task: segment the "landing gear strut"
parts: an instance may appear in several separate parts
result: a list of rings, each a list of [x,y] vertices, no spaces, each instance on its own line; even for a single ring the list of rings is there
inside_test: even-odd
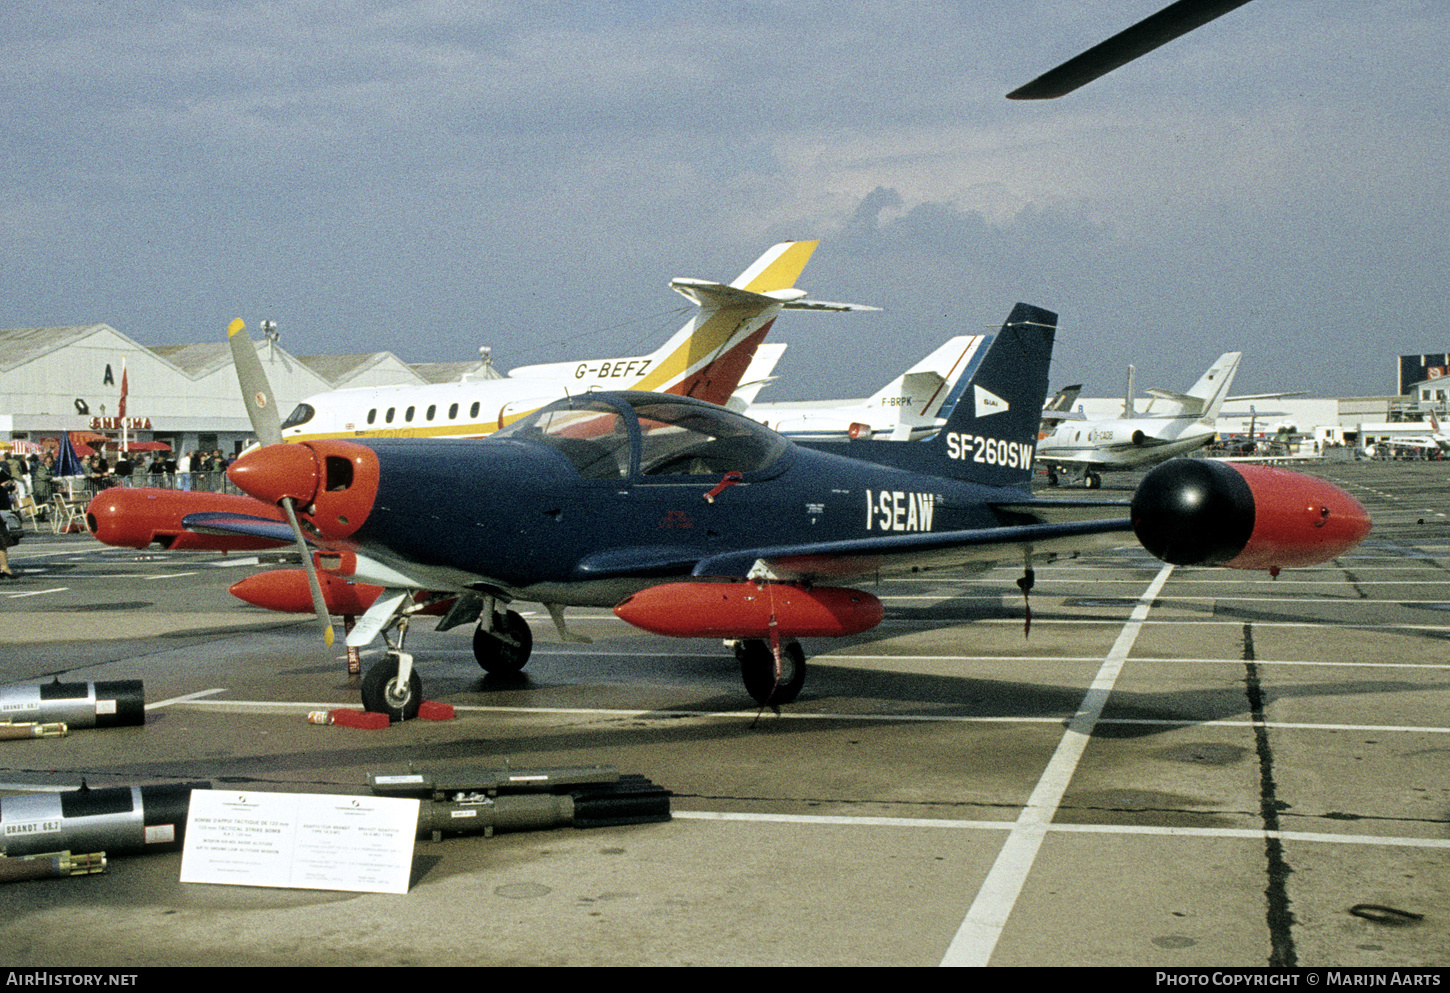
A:
[[[746,639],[736,645],[735,654],[740,664],[743,682],[749,695],[764,707],[792,703],[803,688],[806,676],[806,663],[803,650],[798,642],[789,642],[780,647],[780,673],[777,679],[775,658],[770,643],[759,639]]]

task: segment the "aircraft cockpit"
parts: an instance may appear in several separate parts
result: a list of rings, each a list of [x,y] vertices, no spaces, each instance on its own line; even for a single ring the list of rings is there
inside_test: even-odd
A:
[[[788,448],[788,441],[754,421],[714,405],[665,394],[596,394],[558,401],[497,432],[493,437],[543,442],[563,454],[586,479],[625,479],[637,476],[641,482],[666,482],[675,477],[686,476],[718,478],[731,471],[749,475],[772,466]]]

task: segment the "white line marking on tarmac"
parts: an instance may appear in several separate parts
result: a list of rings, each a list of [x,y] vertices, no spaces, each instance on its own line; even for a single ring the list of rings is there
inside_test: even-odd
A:
[[[1047,833],[1129,834],[1137,835],[1230,838],[1261,840],[1268,838],[1303,842],[1450,849],[1450,839],[1286,831],[1271,832],[1258,829],[1210,828],[1139,825],[1049,824],[1043,827]],[[1012,830],[1015,826],[1014,822],[943,819],[749,813],[674,810],[670,813],[676,819],[839,825],[855,827],[892,827],[967,830]]]
[[[903,661],[940,661],[946,663],[971,662],[1013,663],[1018,662],[1047,663],[1058,662],[1067,663],[1100,662],[1097,657],[1004,655],[984,656],[890,655],[821,654],[813,657],[810,662],[823,664],[832,660],[878,662]],[[1301,660],[1255,660],[1258,666],[1310,666],[1372,668],[1450,669],[1450,663],[1412,663],[1367,661],[1351,662],[1306,661]],[[1135,657],[1128,662],[1161,665],[1177,664],[1242,666],[1242,660],[1211,658]]]
[[[61,587],[51,589],[12,594],[7,594],[7,598],[12,599],[28,597],[64,591],[68,589],[67,587]]]
[[[1043,828],[1050,834],[1111,835],[1157,835],[1175,838],[1243,838],[1253,842],[1267,838],[1335,845],[1389,845],[1396,848],[1450,848],[1450,838],[1411,838],[1383,835],[1334,835],[1311,831],[1262,831],[1256,828],[1176,828],[1158,825],[1132,825],[1128,823],[1051,823]],[[817,813],[745,813],[722,810],[671,810],[670,815],[679,820],[752,820],[765,823],[820,823],[824,825],[843,825],[852,828],[946,828],[952,831],[1010,831],[1016,824],[1010,820],[956,820],[944,818],[865,818]]]
[[[1051,823],[1115,683],[1149,612],[1174,567],[1166,563],[1140,598],[1104,662],[1016,822],[940,964],[944,966],[986,966],[1005,927],[1046,836],[1046,826]]]
[[[455,712],[525,715],[608,717],[673,721],[685,718],[754,720],[760,715],[757,709],[722,711],[651,709],[520,707],[453,704]],[[939,715],[784,711],[770,720],[828,720],[891,723],[998,723],[1067,724],[1072,715],[1025,716]],[[217,689],[177,698],[153,706],[183,702],[198,708],[231,709],[262,713],[291,713],[300,710],[335,709],[359,709],[357,700],[325,702],[198,699],[222,691]],[[1328,724],[1270,721],[1261,725],[1268,728],[1286,730],[1378,732],[1450,734],[1450,727]],[[1098,719],[1097,724],[1250,728],[1259,726],[1248,720],[1104,718]]]
[[[149,704],[145,706],[146,711],[182,702],[188,702],[219,693],[225,692],[225,688],[213,688]]]

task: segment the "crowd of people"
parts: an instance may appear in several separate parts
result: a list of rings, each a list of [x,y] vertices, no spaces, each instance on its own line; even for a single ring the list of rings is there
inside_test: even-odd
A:
[[[198,450],[189,452],[118,453],[113,460],[108,460],[103,453],[94,453],[83,458],[84,488],[91,494],[118,485],[138,486],[205,491],[221,491],[225,485],[225,471],[231,462],[219,448],[208,452]]]
[[[110,460],[100,451],[83,457],[81,476],[59,477],[57,471],[57,457],[53,450],[27,455],[12,452],[0,454],[0,511],[18,511],[27,497],[33,498],[36,519],[47,520],[54,495],[61,492],[73,500],[84,502],[96,493],[114,486],[138,486],[203,491],[222,491],[226,484],[225,472],[230,462],[220,449],[210,451],[136,453],[118,452]],[[6,549],[10,542],[9,530],[0,524],[0,580],[13,579]]]

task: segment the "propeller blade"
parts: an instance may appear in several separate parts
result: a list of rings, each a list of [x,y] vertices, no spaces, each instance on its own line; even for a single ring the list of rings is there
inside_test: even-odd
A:
[[[232,321],[227,330],[229,343],[243,398],[253,430],[262,445],[282,443],[280,415],[276,407],[271,387],[251,339],[245,332],[245,324],[240,318]]]
[[[260,443],[265,446],[282,443],[280,418],[270,384],[250,337],[245,334],[245,323],[239,318],[229,324],[227,331],[229,344],[249,419]],[[331,647],[335,641],[330,617],[308,546],[297,515],[293,500],[289,496],[280,502],[301,553],[310,588],[314,608],[322,625],[325,645]]]
[[[1007,99],[1020,100],[1054,99],[1062,96],[1223,15],[1245,4],[1249,0],[1178,0],[1162,10],[1038,77],[1007,95]]]
[[[281,505],[296,538],[308,580],[314,609],[323,627],[324,644],[330,648],[334,642],[334,633],[330,616],[312,558],[293,505],[294,501],[290,498],[283,498]]]

